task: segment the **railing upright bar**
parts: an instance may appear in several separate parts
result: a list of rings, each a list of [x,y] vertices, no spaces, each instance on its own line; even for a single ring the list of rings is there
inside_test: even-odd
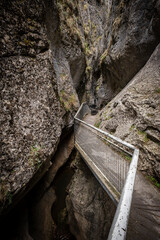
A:
[[[126,179],[125,168],[126,163],[125,165],[123,162],[122,166],[123,172],[122,170],[123,174],[122,177],[124,178],[122,179]],[[122,181],[121,184],[121,188],[124,187],[122,185]],[[123,185],[124,185],[125,180],[123,183]]]

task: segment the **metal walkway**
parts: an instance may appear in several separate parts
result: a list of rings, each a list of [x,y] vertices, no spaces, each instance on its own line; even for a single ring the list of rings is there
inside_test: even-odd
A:
[[[75,117],[74,122],[75,146],[82,156],[86,163],[102,186],[107,192],[117,206],[117,208],[110,232],[107,240],[113,239],[120,240],[126,238],[126,234],[130,210],[132,198],[134,184],[137,167],[138,158],[139,154],[139,150],[130,144],[125,142],[120,139],[89,124],[84,121],[85,116],[91,113],[89,108],[87,104],[83,103],[79,109]]]

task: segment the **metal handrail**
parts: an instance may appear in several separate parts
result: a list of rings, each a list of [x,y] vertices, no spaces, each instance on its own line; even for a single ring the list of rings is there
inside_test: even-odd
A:
[[[74,118],[76,122],[77,121],[83,125],[83,124],[88,127],[97,131],[119,143],[133,150],[133,153],[127,176],[121,195],[116,211],[112,224],[111,228],[109,233],[108,240],[124,240],[126,237],[127,228],[130,211],[132,199],[134,185],[137,167],[139,154],[139,150],[129,143],[126,142],[117,137],[114,136],[98,128],[87,123],[81,119],[78,118],[81,113],[82,109],[86,106],[89,106],[85,103],[82,103]],[[82,117],[84,117],[83,115],[82,113]],[[119,147],[118,144],[117,147]]]
[[[129,217],[132,199],[134,184],[136,174],[138,159],[139,154],[139,150],[135,148],[132,159],[128,173],[123,190],[121,196],[116,212],[114,217],[110,231],[108,238],[108,240],[124,240],[126,237],[127,228]]]
[[[102,133],[108,137],[109,137],[114,140],[131,149],[134,150],[135,148],[134,146],[124,141],[119,138],[108,133],[98,128],[97,128],[94,126],[85,122],[85,121],[79,119],[75,117],[75,121],[76,120],[81,123],[82,123],[87,126],[101,133]]]

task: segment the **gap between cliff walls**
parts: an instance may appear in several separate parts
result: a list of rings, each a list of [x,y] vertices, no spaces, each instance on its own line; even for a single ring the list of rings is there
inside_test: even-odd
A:
[[[102,108],[126,86],[126,85],[146,63],[160,40],[158,29],[158,25],[160,21],[159,1],[155,1],[145,2],[140,0],[134,1],[126,1],[122,0],[113,2],[108,0],[108,5],[107,12],[108,10],[107,26],[105,30],[105,46],[103,52],[98,60],[98,64],[100,72],[99,76],[96,81],[94,80],[95,89],[94,89],[95,97],[97,101],[97,105]]]
[[[62,128],[70,129],[73,124],[73,117],[79,106],[79,101],[87,100],[91,104],[95,103],[101,108],[110,101],[120,89],[124,87],[146,62],[159,40],[159,8],[158,1],[145,1],[141,0],[131,1],[78,1],[74,3],[70,0],[64,1],[60,0],[56,1],[44,0],[48,41],[41,18],[40,24],[36,22],[40,14],[36,9],[42,9],[37,5],[38,1],[29,10],[25,1],[19,1],[12,14],[7,12],[7,21],[14,24],[10,28],[17,31],[11,39],[7,35],[3,40],[3,62],[4,86],[8,87],[7,91],[0,91],[8,94],[4,105],[7,110],[4,115],[8,126],[4,125],[3,131],[14,126],[5,136],[13,137],[12,144],[8,146],[8,140],[4,142],[6,158],[2,159],[4,168],[7,158],[11,165],[7,164],[3,176],[6,180],[9,175],[11,185],[6,190],[8,204],[13,199],[11,194],[15,189],[15,174],[19,172],[16,178],[19,188],[23,188],[27,181],[25,177],[27,171],[29,179],[35,174],[34,185],[40,178],[49,166],[47,165],[42,174],[36,176],[34,171],[37,166],[37,143],[43,142],[45,146],[45,154],[49,153],[48,164],[52,155],[56,151],[51,168],[47,171],[46,183],[43,178],[39,184],[42,196],[32,212],[33,219],[38,223],[32,230],[32,234],[38,234],[45,239],[44,232],[37,230],[38,225],[44,230],[44,222],[52,232],[52,217],[45,218],[45,211],[51,213],[51,207],[56,196],[54,191],[49,187],[54,175],[62,163],[61,158],[67,160],[69,156],[66,144],[63,140],[58,144]],[[95,193],[95,181],[87,178],[84,170],[78,175],[79,183],[82,175],[84,182],[88,181],[88,186],[93,188],[93,194],[99,205],[105,206],[106,198],[98,186],[98,194]],[[113,120],[113,115],[103,115],[107,123],[104,127],[114,132],[118,125]],[[89,216],[88,232],[92,232],[91,218],[94,214],[94,203]],[[103,215],[106,210],[101,209],[103,218],[101,222],[102,232],[108,219]],[[13,147],[18,138],[19,144],[16,148],[19,155],[14,158],[19,160],[14,162],[13,153],[17,154]],[[25,107],[20,115],[15,113],[19,111],[21,104]],[[18,20],[11,15],[17,12],[18,12]],[[8,25],[3,26],[4,36]],[[15,102],[11,97],[7,97],[11,95],[16,96]],[[25,18],[25,13],[29,13],[30,18]],[[20,84],[23,91],[17,91]],[[80,228],[83,237],[85,229]],[[19,31],[21,21],[23,31]],[[134,110],[129,115],[134,118]],[[25,228],[28,232],[28,224],[24,224]],[[40,123],[45,123],[44,119],[48,120],[42,127]],[[139,134],[143,140],[145,135]],[[143,131],[142,123],[139,130]],[[47,209],[43,206],[48,202]],[[127,108],[127,98],[124,102]],[[73,192],[76,185],[72,185]],[[10,77],[5,76],[7,71]],[[32,181],[31,183],[30,187],[34,187]],[[25,121],[25,116],[30,122]],[[62,137],[67,133],[62,132]],[[16,69],[13,75],[12,69]],[[28,92],[28,86],[32,91]],[[85,197],[86,188],[83,193]],[[35,73],[31,74],[33,69]],[[10,158],[7,157],[10,152]],[[145,169],[145,160],[143,165]]]
[[[110,1],[77,1],[74,3],[70,0],[65,1],[59,0],[57,2],[51,1],[46,1],[47,13],[46,18],[48,33],[48,37],[53,54],[53,64],[56,72],[58,85],[58,91],[60,99],[66,109],[75,109],[78,100],[83,101],[87,100],[88,104],[96,104],[101,108],[113,98],[133,77],[145,64],[159,41],[158,25],[159,21],[159,6],[158,1],[145,2],[141,0],[133,1],[127,1],[123,0],[114,2]]]

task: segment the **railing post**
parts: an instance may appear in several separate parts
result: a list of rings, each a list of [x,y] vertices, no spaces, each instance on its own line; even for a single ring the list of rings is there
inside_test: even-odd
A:
[[[75,131],[76,125],[76,120],[74,116],[74,144],[75,146],[75,141],[76,135],[75,137],[76,133],[76,129]]]

